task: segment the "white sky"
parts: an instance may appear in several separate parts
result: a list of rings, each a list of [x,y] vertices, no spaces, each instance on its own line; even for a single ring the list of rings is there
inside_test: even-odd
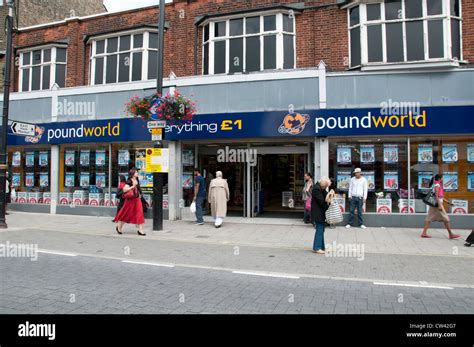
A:
[[[118,11],[129,9],[149,6],[153,5],[157,5],[159,4],[159,0],[104,0],[104,4],[107,8],[109,12],[113,12]],[[166,3],[171,2],[173,2],[170,0],[166,0]]]

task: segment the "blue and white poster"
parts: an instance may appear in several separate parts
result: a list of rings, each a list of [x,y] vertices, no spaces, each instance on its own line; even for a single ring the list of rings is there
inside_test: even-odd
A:
[[[128,166],[129,164],[130,158],[130,154],[129,150],[119,150],[118,155],[118,165],[123,166]]]
[[[65,176],[65,187],[75,187],[75,174],[73,173],[66,173]]]
[[[455,144],[443,144],[442,149],[442,161],[445,163],[456,163],[458,160],[458,156],[457,145]]]
[[[15,167],[20,167],[21,165],[21,152],[17,151],[18,152],[14,152],[12,156],[12,166]]]
[[[363,164],[375,163],[375,149],[374,145],[361,145],[360,148],[360,162]]]
[[[106,174],[104,173],[96,173],[96,186],[100,188],[105,188],[106,184]]]
[[[458,190],[459,185],[458,178],[458,173],[456,172],[443,172],[443,187],[444,191],[449,191],[453,192]]]
[[[384,190],[387,191],[396,191],[399,189],[398,176],[398,172],[394,171],[386,171],[384,175]]]
[[[349,146],[343,146],[341,145],[337,147],[337,163],[342,164],[351,164],[352,162],[352,148]]]
[[[398,163],[399,160],[398,155],[398,145],[394,144],[393,145],[389,144],[385,145],[384,146],[384,162],[387,163]]]
[[[43,172],[41,173],[40,174],[40,187],[48,187],[49,185],[49,174],[47,172]]]
[[[26,152],[25,155],[25,166],[28,167],[34,167],[34,152]]]
[[[467,144],[467,161],[470,163],[474,163],[474,144]]]
[[[90,164],[90,150],[81,150],[80,155],[80,165],[83,166],[89,166]]]
[[[71,167],[75,165],[75,151],[66,151],[65,154],[65,165]]]
[[[349,189],[351,177],[351,171],[339,171],[338,170],[336,179],[337,181],[337,190],[342,191],[348,191]]]
[[[80,177],[80,186],[84,188],[90,186],[90,176],[89,172],[81,172]]]
[[[20,187],[21,185],[21,174],[19,173],[13,173],[12,178],[12,186],[15,187]]]
[[[48,152],[46,151],[40,151],[39,154],[39,165],[42,167],[47,167],[48,165]]]
[[[474,171],[469,171],[467,174],[467,190],[471,192],[474,191]]]
[[[105,166],[106,162],[106,154],[105,150],[97,150],[96,153],[96,166]]]
[[[421,190],[425,191],[430,189],[430,183],[433,176],[433,172],[429,172],[425,171],[427,172],[419,172],[418,175],[418,189]]]
[[[419,144],[418,147],[418,162],[421,163],[432,163],[433,161],[433,148],[432,144]]]

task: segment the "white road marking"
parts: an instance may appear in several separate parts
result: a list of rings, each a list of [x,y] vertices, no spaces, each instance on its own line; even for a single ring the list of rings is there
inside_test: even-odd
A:
[[[137,264],[144,265],[156,266],[163,267],[174,268],[175,266],[176,265],[170,264],[164,264],[148,262],[144,262],[127,260],[122,260],[123,263]]]
[[[455,288],[444,286],[433,285],[423,284],[413,284],[403,283],[383,282],[373,282],[374,285],[378,285],[395,286],[414,287],[421,288],[442,289],[453,289]]]
[[[53,251],[45,250],[37,250],[38,253],[42,253],[56,255],[67,256],[74,257],[78,256],[77,254],[64,252]]]
[[[243,271],[232,271],[232,273],[236,274],[240,274],[256,276],[273,277],[280,278],[299,279],[301,278],[298,276],[289,275],[263,272]]]

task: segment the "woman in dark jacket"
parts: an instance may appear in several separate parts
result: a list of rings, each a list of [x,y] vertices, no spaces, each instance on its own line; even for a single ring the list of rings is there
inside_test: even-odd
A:
[[[330,201],[335,193],[332,191],[328,194],[327,190],[325,190],[331,186],[331,182],[327,177],[322,177],[319,182],[315,184],[312,191],[311,212],[311,219],[315,226],[315,236],[313,244],[313,252],[320,254],[325,254],[325,246],[324,239],[325,223],[326,219],[325,214],[329,206]]]

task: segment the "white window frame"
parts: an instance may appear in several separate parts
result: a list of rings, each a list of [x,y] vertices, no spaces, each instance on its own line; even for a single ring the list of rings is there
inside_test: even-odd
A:
[[[133,30],[97,36],[90,39],[87,43],[90,43],[91,55],[90,54],[89,85],[104,85],[129,83],[148,80],[148,65],[150,51],[158,52],[158,48],[150,48],[150,33],[157,34],[159,31],[152,29],[142,29],[138,30]],[[130,57],[129,79],[126,81],[119,82],[120,63],[120,55],[128,53]],[[107,62],[107,56],[117,55],[116,82],[106,82]],[[132,81],[133,72],[134,54],[142,52],[142,67],[140,80]],[[96,61],[97,58],[104,58],[102,83],[96,83],[95,79]],[[120,37],[130,35],[130,48],[120,52]],[[117,51],[110,53],[107,52],[108,40],[113,38],[117,38]],[[136,48],[133,47],[134,35],[143,35],[143,42],[142,47]],[[96,55],[96,48],[97,42],[104,40],[104,52]]]
[[[56,44],[54,45],[46,45],[38,46],[31,48],[19,50],[19,75],[18,92],[35,92],[45,90],[50,90],[56,81],[56,65],[65,65],[65,75],[64,77],[66,85],[67,77],[67,45],[60,45]],[[36,90],[32,90],[32,77],[33,68],[40,66],[40,89]],[[50,81],[48,89],[43,89],[43,68],[46,66],[50,66]],[[57,55],[56,53],[58,48],[66,49],[66,62],[57,62],[56,59]],[[29,74],[28,89],[23,91],[23,75],[25,70],[29,70]],[[40,64],[33,64],[33,52],[37,51],[41,51],[41,60]],[[51,58],[49,62],[44,62],[44,51],[49,49],[51,50]],[[30,63],[27,65],[23,65],[24,54],[30,53]]]
[[[283,39],[284,35],[293,35],[293,67],[286,69],[292,69],[296,68],[296,24],[294,11],[291,18],[293,22],[293,32],[289,32],[283,31],[283,15],[291,15],[291,11],[279,11],[255,12],[237,16],[228,16],[206,21],[201,24],[203,34],[201,48],[202,55],[201,64],[201,74],[204,75],[205,68],[204,63],[205,60],[204,47],[208,43],[208,71],[207,75],[215,75],[215,60],[214,62],[215,43],[225,41],[225,72],[217,74],[227,74],[231,73],[229,63],[230,39],[239,38],[243,38],[242,65],[242,72],[235,72],[236,74],[243,73],[247,73],[246,68],[246,37],[260,37],[260,69],[252,72],[259,72],[273,70],[284,70],[284,43]],[[264,69],[264,36],[276,36],[276,65],[275,69]],[[259,17],[260,23],[260,31],[256,33],[246,34],[246,19],[250,17]],[[234,19],[243,19],[243,34],[240,35],[230,36],[230,21]],[[276,21],[275,30],[269,31],[264,31],[264,17],[276,15]],[[215,37],[215,23],[226,22],[226,31],[225,36]],[[209,38],[205,42],[204,29],[207,24],[209,32]]]
[[[405,18],[405,4],[407,0],[401,0],[401,18],[390,20],[385,20],[385,2],[359,3],[347,8],[348,45],[349,63],[349,69],[353,69],[366,66],[381,66],[399,65],[436,63],[443,62],[463,62],[462,27],[462,2],[459,0],[459,16],[457,17],[449,13],[450,7],[450,2],[442,0],[442,14],[428,16],[427,0],[422,0],[422,17],[416,18]],[[407,46],[406,23],[412,21],[423,21],[423,32],[424,60],[407,60]],[[387,48],[386,25],[390,23],[402,23],[403,36],[403,54],[404,60],[397,62],[387,62]],[[444,55],[440,58],[429,58],[429,43],[428,22],[431,20],[443,20],[443,45]],[[373,25],[380,25],[382,32],[382,61],[378,62],[368,62],[368,37],[367,28]],[[351,30],[358,26],[360,26],[360,30],[361,64],[352,66],[351,47]],[[451,24],[452,19],[459,20],[460,32],[460,56],[457,60],[452,55],[452,47]],[[367,5],[380,3],[381,18],[378,20],[367,21]],[[359,7],[359,24],[352,26],[350,24],[350,10],[357,6]]]

